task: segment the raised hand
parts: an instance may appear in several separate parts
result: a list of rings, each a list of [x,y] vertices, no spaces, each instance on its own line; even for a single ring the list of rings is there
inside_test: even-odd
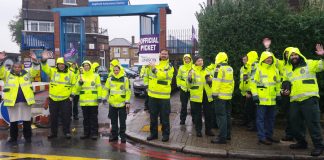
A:
[[[5,51],[1,51],[3,52],[0,52],[0,61],[2,61],[6,58],[6,54]]]
[[[324,54],[324,52],[323,45],[319,44],[316,44],[316,51],[314,51],[318,54],[317,55],[323,56]]]
[[[42,60],[46,60],[50,58],[52,58],[51,52],[49,51],[45,51],[47,50],[43,51],[41,55],[42,55]]]
[[[32,51],[30,51],[29,57],[31,58],[33,62],[38,62],[36,54]]]

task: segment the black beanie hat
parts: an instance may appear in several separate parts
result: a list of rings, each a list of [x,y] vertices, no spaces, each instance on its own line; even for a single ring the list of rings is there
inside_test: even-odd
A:
[[[195,57],[194,55],[193,62],[193,63],[197,63],[195,62],[199,59],[203,59],[201,56],[197,55]]]

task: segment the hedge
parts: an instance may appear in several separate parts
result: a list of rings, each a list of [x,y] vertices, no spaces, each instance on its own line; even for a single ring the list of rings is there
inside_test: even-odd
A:
[[[303,2],[299,8],[294,8],[288,5],[288,0],[217,0],[216,4],[212,6],[205,6],[201,5],[201,11],[196,14],[199,24],[199,54],[204,57],[207,64],[214,62],[215,54],[221,51],[225,51],[229,57],[229,64],[234,68],[236,85],[233,103],[234,111],[241,111],[238,102],[239,92],[238,88],[239,80],[239,70],[242,65],[240,58],[251,50],[256,50],[260,55],[264,48],[262,44],[262,39],[269,36],[272,40],[271,49],[277,58],[281,59],[283,50],[288,46],[298,47],[307,58],[320,59],[315,54],[315,43],[324,43],[324,1],[312,1],[312,3]],[[322,72],[318,74],[320,90],[320,94],[324,97],[324,76]]]

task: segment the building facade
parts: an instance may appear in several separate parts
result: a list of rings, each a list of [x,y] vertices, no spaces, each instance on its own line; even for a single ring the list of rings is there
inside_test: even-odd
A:
[[[136,37],[132,36],[132,42],[129,42],[127,39],[123,38],[116,38],[112,39],[109,43],[110,49],[110,58],[113,59],[118,59],[123,66],[126,67],[130,67],[134,66],[138,64],[138,51],[139,53],[138,43],[135,43],[135,38]]]
[[[77,7],[88,6],[88,0],[22,0],[22,16],[24,23],[24,29],[22,32],[22,39],[21,48],[22,52],[26,52],[30,50],[37,49],[48,49],[54,51],[54,22],[52,8]],[[85,43],[84,45],[85,53],[83,53],[83,59],[87,59],[93,61],[101,63],[104,62],[100,59],[105,59],[109,60],[109,54],[104,54],[108,52],[108,41],[109,43],[108,35],[108,31],[98,27],[98,17],[85,17],[81,19],[85,20]],[[65,32],[66,34],[66,38],[70,40],[70,43],[65,45],[76,48],[80,46],[80,40],[78,40],[80,36],[80,22],[72,19],[65,23],[67,28]],[[105,55],[107,57],[101,57]]]

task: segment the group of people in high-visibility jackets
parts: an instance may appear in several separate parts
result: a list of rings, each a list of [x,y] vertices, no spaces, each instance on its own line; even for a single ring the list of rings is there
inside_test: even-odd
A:
[[[251,131],[257,129],[258,143],[268,145],[281,142],[273,137],[273,132],[276,113],[276,105],[283,110],[287,120],[287,124],[284,137],[280,141],[297,141],[289,146],[292,149],[306,149],[308,144],[305,138],[306,127],[308,128],[314,147],[311,153],[312,156],[318,156],[322,154],[324,148],[324,144],[321,131],[320,119],[319,96],[319,90],[316,77],[316,73],[320,72],[324,70],[324,64],[323,59],[319,60],[312,60],[308,59],[302,54],[298,48],[294,47],[288,47],[284,50],[282,60],[277,59],[268,47],[265,51],[261,53],[260,60],[256,51],[252,51],[243,56],[242,60],[243,64],[240,71],[240,86],[241,94],[245,101],[244,106],[245,121]],[[322,57],[324,54],[323,45],[316,44],[316,53]],[[271,44],[271,39],[265,38],[264,43]]]
[[[4,52],[0,52],[0,78],[5,81],[3,93],[4,105],[8,107],[10,118],[10,136],[9,143],[17,143],[18,131],[18,122],[23,120],[23,134],[26,142],[30,144],[32,135],[31,124],[31,105],[35,103],[34,94],[32,84],[33,79],[40,70],[36,68],[40,68],[50,77],[49,92],[50,125],[51,129],[48,139],[53,139],[58,137],[58,126],[59,120],[62,122],[63,134],[66,139],[71,139],[71,130],[70,126],[72,113],[72,103],[73,105],[73,118],[78,121],[78,102],[81,107],[83,114],[83,125],[84,131],[80,139],[88,139],[97,140],[98,136],[98,105],[101,103],[106,103],[108,98],[110,107],[109,114],[112,125],[112,134],[108,141],[117,141],[119,135],[122,143],[126,143],[126,122],[127,110],[130,106],[130,98],[131,92],[128,78],[125,75],[122,68],[117,60],[113,60],[111,64],[112,73],[110,73],[105,85],[101,85],[100,76],[96,73],[100,64],[96,63],[92,63],[86,59],[82,64],[79,71],[75,62],[68,64],[63,57],[57,58],[55,67],[50,67],[46,61],[53,56],[47,51],[43,51],[40,63],[37,59],[35,54],[31,52],[30,57],[33,62],[33,67],[27,71],[22,68],[22,64],[18,62],[15,63],[10,71],[7,71],[3,63],[6,57]],[[120,123],[120,127],[118,127],[118,119]]]
[[[190,101],[192,121],[195,126],[196,134],[197,137],[202,137],[202,112],[205,120],[205,136],[216,136],[212,131],[216,122],[219,129],[219,133],[217,137],[211,141],[211,143],[222,144],[226,144],[228,140],[231,140],[231,101],[234,88],[233,69],[228,63],[228,55],[224,52],[219,52],[215,58],[215,62],[205,68],[203,58],[197,55],[192,58],[189,54],[184,55],[183,60],[184,64],[180,66],[177,75],[177,84],[180,89],[181,112],[180,113],[180,125],[185,125],[187,114],[187,107],[188,101]]]
[[[103,88],[99,76],[96,72],[99,65],[86,60],[81,64],[82,70],[78,71],[76,64],[68,66],[63,57],[57,58],[55,67],[49,67],[47,61],[51,56],[45,51],[40,62],[37,61],[35,54],[30,55],[34,66],[28,71],[24,70],[21,63],[15,63],[10,71],[6,71],[3,62],[6,57],[4,52],[0,52],[0,78],[5,81],[4,92],[4,104],[9,107],[10,123],[10,137],[9,142],[17,142],[18,130],[17,125],[19,120],[23,121],[23,134],[27,143],[31,143],[31,111],[30,107],[35,101],[31,83],[32,79],[36,74],[35,70],[39,64],[42,70],[50,77],[49,96],[49,104],[51,124],[51,133],[47,139],[57,138],[58,133],[58,122],[61,117],[64,137],[70,140],[70,122],[72,113],[72,101],[79,95],[78,100],[83,112],[84,135],[79,138],[84,139],[90,138],[94,140],[98,139],[98,104],[109,102],[109,115],[112,125],[110,141],[117,141],[119,135],[122,143],[126,143],[126,119],[131,97],[130,82],[118,60],[113,60],[110,65],[110,73]],[[318,156],[322,154],[324,147],[320,122],[319,91],[316,74],[324,70],[324,60],[309,60],[295,47],[288,47],[284,50],[282,60],[277,59],[269,48],[270,39],[265,38],[264,42],[266,49],[259,57],[256,51],[251,51],[242,57],[243,65],[240,71],[240,81],[239,88],[245,100],[244,106],[247,123],[250,130],[257,129],[258,144],[269,145],[280,142],[273,137],[273,133],[276,111],[276,106],[280,106],[285,111],[287,122],[286,134],[281,141],[291,141],[296,140],[295,144],[290,145],[290,149],[304,149],[309,146],[305,138],[306,127],[308,128],[314,147],[311,153],[312,156]],[[179,68],[176,79],[177,85],[180,89],[181,112],[180,117],[180,125],[186,125],[188,100],[190,101],[192,121],[195,127],[196,137],[202,137],[202,112],[205,118],[205,136],[216,136],[212,131],[215,120],[219,129],[219,134],[210,143],[225,144],[231,140],[231,101],[234,89],[234,70],[228,63],[228,55],[224,52],[219,52],[215,58],[215,62],[205,68],[203,58],[196,54],[192,59],[190,54],[184,55],[183,60],[184,64]],[[170,96],[172,79],[174,75],[174,68],[169,61],[169,51],[163,48],[160,52],[160,60],[158,64],[151,63],[143,68],[141,74],[147,87],[148,97],[147,105],[150,115],[150,134],[147,138],[148,142],[158,138],[158,116],[162,125],[162,142],[168,142],[170,137],[170,123],[169,116],[171,111]],[[323,57],[324,50],[322,45],[316,44],[316,53]],[[77,111],[73,115],[77,120]]]

